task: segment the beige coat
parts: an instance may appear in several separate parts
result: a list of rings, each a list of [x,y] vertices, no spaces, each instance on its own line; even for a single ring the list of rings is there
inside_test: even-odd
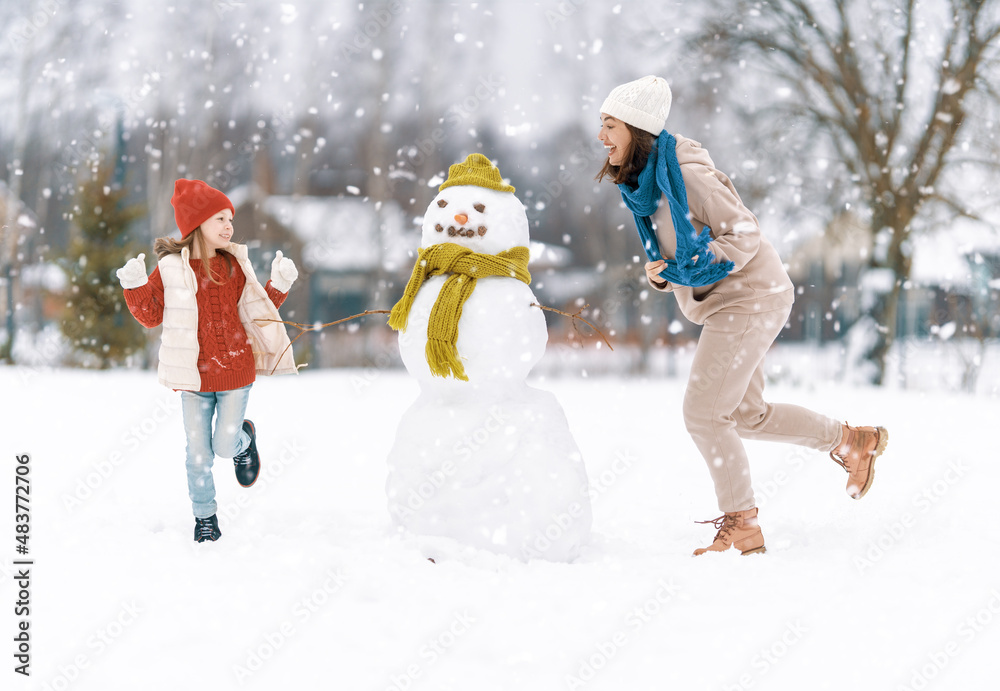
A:
[[[159,260],[158,264],[164,290],[163,328],[159,353],[158,375],[160,383],[176,390],[198,391],[201,387],[201,379],[197,364],[199,355],[198,332],[197,277],[190,265],[190,251],[185,247],[181,253],[168,255]],[[255,318],[281,320],[278,311],[257,279],[249,258],[246,245],[232,243],[222,249],[235,257],[246,277],[246,284],[238,302],[238,314],[251,343],[257,375],[297,373],[290,342],[283,324],[275,322],[254,322]]]
[[[710,315],[723,310],[743,314],[761,313],[786,307],[794,301],[793,286],[776,251],[760,230],[757,219],[745,206],[728,177],[716,168],[707,151],[696,141],[676,135],[676,151],[686,189],[692,224],[698,232],[705,225],[710,226],[713,239],[709,246],[719,261],[731,260],[735,265],[733,271],[725,278],[713,284],[696,288],[666,283],[651,283],[655,289],[674,293],[681,310],[690,321],[702,325]],[[676,251],[676,239],[668,204],[663,202],[654,218],[657,236],[663,257],[673,259]]]

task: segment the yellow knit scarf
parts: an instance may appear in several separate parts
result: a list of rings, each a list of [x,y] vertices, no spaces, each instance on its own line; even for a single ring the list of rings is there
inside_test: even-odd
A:
[[[426,358],[432,374],[443,377],[453,376],[464,381],[469,381],[457,352],[458,325],[464,304],[475,288],[477,278],[491,276],[516,278],[529,285],[531,279],[527,268],[529,253],[528,247],[518,246],[494,255],[477,253],[454,243],[441,243],[420,250],[410,278],[401,298],[391,310],[388,326],[398,331],[405,331],[410,309],[423,282],[429,277],[442,274],[451,274],[444,283],[431,311],[427,332]]]

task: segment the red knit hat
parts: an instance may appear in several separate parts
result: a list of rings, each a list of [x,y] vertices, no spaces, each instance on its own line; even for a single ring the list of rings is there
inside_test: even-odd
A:
[[[229,198],[222,192],[213,188],[201,180],[178,179],[175,183],[174,193],[171,199],[171,203],[174,209],[176,223],[181,232],[182,239],[186,237],[214,214],[228,207],[235,216],[235,209]]]

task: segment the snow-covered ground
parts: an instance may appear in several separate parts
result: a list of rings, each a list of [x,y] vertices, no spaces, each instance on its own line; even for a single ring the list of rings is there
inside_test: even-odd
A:
[[[432,565],[412,540],[391,531],[385,496],[386,460],[400,415],[416,396],[416,384],[405,372],[374,369],[327,371],[257,381],[248,414],[257,424],[265,471],[253,489],[240,489],[226,460],[215,466],[223,536],[218,543],[195,544],[183,469],[184,445],[177,395],[158,385],[152,372],[89,372],[0,368],[4,415],[3,468],[9,495],[0,516],[3,689],[345,689],[358,690],[761,689],[994,689],[1000,669],[1000,547],[995,520],[1000,473],[994,433],[1000,418],[1000,399],[994,396],[888,391],[812,382],[808,389],[771,385],[768,397],[808,406],[858,424],[885,424],[892,434],[871,492],[858,503],[845,495],[846,474],[822,454],[785,445],[749,444],[767,554],[743,557],[734,552],[693,558],[690,551],[711,541],[715,529],[693,522],[718,516],[708,473],[684,429],[680,414],[682,380],[560,377],[532,381],[560,399],[585,459],[593,488],[594,534],[581,559],[569,565],[456,552]],[[12,491],[17,453],[31,455],[31,679],[14,674],[17,587],[10,571],[15,552]]]

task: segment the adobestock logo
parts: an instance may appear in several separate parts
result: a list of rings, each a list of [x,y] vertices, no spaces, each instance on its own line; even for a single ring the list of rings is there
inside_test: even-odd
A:
[[[93,464],[88,472],[78,479],[72,491],[62,493],[62,504],[69,514],[79,508],[88,500],[114,475],[118,468],[131,459],[133,455],[125,455],[125,452],[137,452],[160,428],[165,422],[172,422],[180,414],[181,406],[180,397],[170,392],[157,400],[152,410],[138,420],[133,420],[127,432],[120,437],[119,446],[105,457]]]
[[[299,628],[307,622],[341,590],[347,582],[347,576],[340,568],[327,570],[324,574],[324,579],[321,584],[295,603],[291,610],[291,616],[266,633],[259,637],[260,642],[247,649],[244,661],[233,665],[233,674],[241,686],[258,672],[299,633]]]
[[[931,686],[934,679],[947,669],[959,654],[985,632],[1000,616],[1000,590],[994,588],[989,594],[989,600],[973,614],[965,618],[957,627],[955,631],[956,635],[935,650],[924,655],[924,661],[913,668],[905,684],[897,684],[894,691],[923,691]]]
[[[750,665],[754,671],[742,674],[736,684],[731,684],[724,687],[725,691],[744,691],[755,687],[760,678],[764,676],[786,656],[794,646],[801,642],[805,634],[809,629],[796,620],[787,624],[785,629],[772,643],[761,649],[752,657]]]
[[[408,691],[415,680],[419,679],[426,670],[444,657],[460,639],[467,635],[478,621],[476,617],[470,614],[467,608],[454,614],[451,621],[437,634],[420,646],[417,652],[421,662],[408,664],[402,672],[390,674],[390,685],[386,687],[386,691]]]
[[[282,445],[276,463],[270,460],[265,464],[263,464],[257,480],[254,484],[254,493],[241,492],[236,496],[235,503],[219,508],[217,513],[220,527],[224,528],[242,513],[247,508],[260,498],[263,493],[273,484],[275,479],[282,476],[286,469],[293,465],[307,451],[307,447],[301,445],[294,439],[285,441]]]
[[[390,511],[396,519],[401,520],[409,518],[422,509],[457,472],[458,468],[455,457],[447,457],[438,468],[425,475],[423,480],[415,487],[410,487],[404,501],[398,501],[394,496],[390,496]],[[499,405],[490,409],[488,418],[468,435],[455,444],[453,451],[459,462],[472,460],[476,450],[480,448],[495,434],[502,430],[506,417]]]
[[[42,691],[67,691],[80,679],[96,660],[114,645],[138,619],[143,609],[134,602],[122,602],[119,610],[110,621],[94,630],[86,640],[87,653],[82,651],[75,654],[69,664],[59,665],[57,674],[42,684]]]
[[[607,666],[620,650],[630,643],[629,632],[634,635],[657,616],[680,595],[680,589],[672,580],[660,579],[656,584],[656,588],[652,595],[630,610],[625,617],[625,628],[617,630],[605,639],[597,642],[593,646],[595,652],[589,653],[582,659],[573,673],[566,676],[566,688],[571,690],[583,688],[597,677],[598,673]]]
[[[37,5],[37,9],[31,14],[15,20],[8,32],[8,39],[11,46],[16,50],[20,50],[30,43],[41,29],[46,27],[62,6],[67,4],[67,0],[45,0]]]
[[[962,459],[948,461],[947,468],[940,478],[913,496],[911,504],[917,509],[916,513],[905,511],[901,513],[874,539],[869,544],[864,556],[855,556],[853,562],[859,573],[862,574],[883,559],[895,546],[899,544],[919,521],[919,517],[928,513],[964,478],[969,469]]]
[[[373,40],[379,36],[393,21],[397,17],[402,14],[405,8],[401,0],[391,0],[383,7],[377,8],[369,13],[360,27],[356,29],[350,42],[342,45],[341,56],[350,62],[362,55],[363,51],[372,48]]]

